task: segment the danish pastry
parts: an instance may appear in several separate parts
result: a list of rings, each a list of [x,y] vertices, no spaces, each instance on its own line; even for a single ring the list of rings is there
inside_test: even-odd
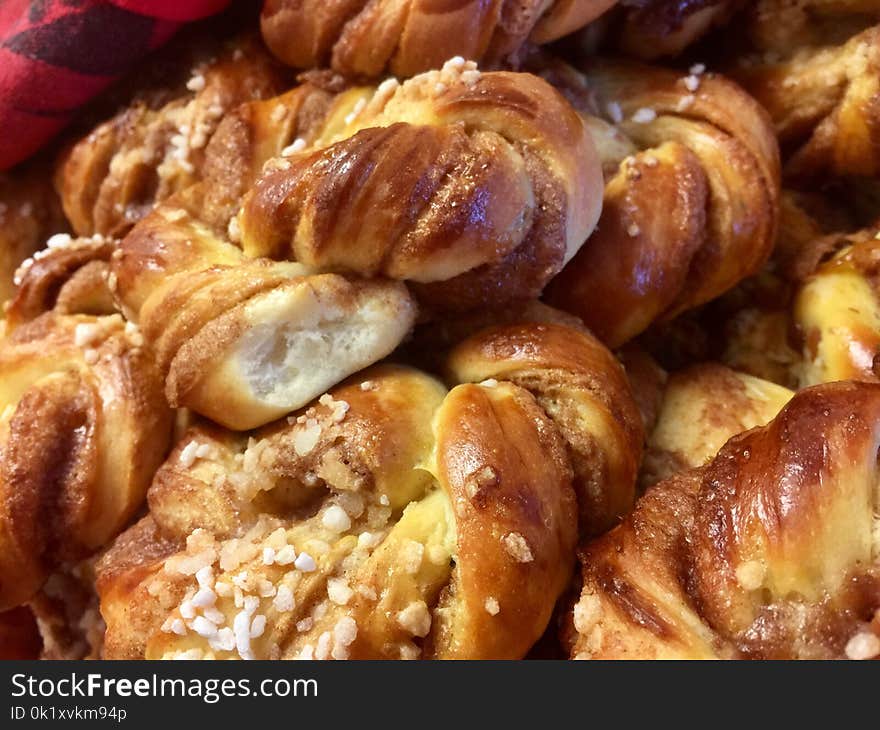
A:
[[[876,473],[880,396],[877,384],[838,382],[801,390],[769,424],[732,438],[707,466],[673,476],[649,489],[623,524],[585,547],[581,554],[583,588],[568,620],[567,636],[572,655],[577,658],[868,658],[879,651],[877,619]]]
[[[528,324],[478,332],[450,357],[450,371],[463,383],[448,390],[436,379],[405,366],[379,365],[336,387],[305,410],[247,436],[205,425],[192,428],[160,469],[149,492],[150,514],[118,540],[99,566],[98,587],[107,628],[105,654],[112,657],[328,658],[514,658],[522,656],[546,628],[556,600],[568,583],[577,534],[578,497],[585,493],[596,505],[619,504],[631,496],[642,436],[637,426],[621,431],[607,405],[610,401],[637,425],[639,419],[618,363],[588,334],[560,327]],[[559,349],[568,340],[592,357],[586,362]],[[621,387],[614,400],[596,386],[605,381]],[[524,343],[534,346],[536,355],[522,357],[517,354]],[[572,478],[583,483],[588,472],[590,490],[572,488]],[[629,465],[628,471],[614,468],[616,459]],[[596,499],[605,490],[621,494]]]

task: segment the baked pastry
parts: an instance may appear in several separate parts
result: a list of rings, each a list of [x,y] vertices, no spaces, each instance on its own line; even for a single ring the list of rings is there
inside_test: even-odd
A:
[[[322,125],[261,177],[246,196],[238,220],[242,248],[247,255],[292,258],[313,269],[349,272],[408,281],[424,312],[458,313],[485,307],[503,308],[514,300],[532,300],[574,254],[595,226],[601,205],[601,177],[595,149],[579,116],[547,83],[532,75],[503,72],[480,73],[473,63],[454,58],[437,71],[426,72],[401,84],[389,79],[376,88],[355,88],[336,97]]]
[[[81,236],[121,236],[152,209],[156,203],[200,180],[208,144],[225,114],[242,103],[255,98],[271,96],[281,90],[283,78],[263,48],[253,40],[245,39],[232,44],[216,58],[208,58],[197,64],[185,85],[168,93],[145,94],[71,146],[59,161],[55,180],[67,218],[74,232]]]
[[[800,391],[770,424],[732,438],[707,467],[678,474],[648,490],[622,525],[587,545],[581,552],[583,588],[568,620],[567,636],[572,656],[579,658],[870,658],[880,652],[876,515],[872,511],[876,493],[877,434],[880,423],[880,385],[838,381]]]
[[[489,65],[512,62],[525,43],[547,43],[570,33],[587,24],[615,4],[616,0],[530,0],[515,2],[504,0],[449,2],[442,0],[270,0],[263,5],[261,28],[265,43],[280,60],[297,68],[328,67],[348,77],[377,78],[388,72],[400,77],[408,77],[441,66],[447,59],[458,56]]]
[[[700,0],[684,2],[677,0],[637,0],[621,3],[621,17],[613,34],[615,46],[627,55],[643,60],[663,59],[676,56],[716,28],[725,26],[744,5],[748,5],[748,0]]]
[[[667,380],[656,423],[649,435],[640,473],[640,485],[646,487],[680,472],[708,464],[731,437],[770,422],[795,393],[774,383],[726,367],[717,363],[702,363],[672,373]]]
[[[268,0],[261,15],[233,41],[182,39],[172,70],[136,76],[80,119],[90,133],[65,147],[51,176],[39,159],[0,180],[0,588],[0,654],[22,658],[414,659],[546,657],[560,638],[574,657],[866,658],[880,655],[880,612],[875,515],[879,384],[880,312],[877,297],[876,47],[880,10],[874,0],[637,0],[331,0]]]
[[[795,206],[790,196],[772,266],[735,297],[733,311],[725,316],[722,359],[731,366],[793,388],[840,380],[876,381],[875,360],[880,349],[880,311],[878,307],[876,271],[877,228],[871,227],[848,233],[827,233],[808,212]]]
[[[58,198],[47,175],[45,161],[39,160],[18,167],[15,172],[0,173],[0,305],[15,293],[15,272],[23,262],[44,246],[45,240],[55,233],[64,232],[67,228]]]
[[[122,536],[99,564],[98,588],[107,625],[106,657],[329,658],[520,658],[545,630],[557,599],[568,584],[577,534],[577,499],[571,482],[590,474],[593,493],[616,490],[630,496],[641,442],[637,413],[618,364],[591,335],[559,326],[526,324],[486,330],[465,341],[449,360],[450,371],[466,383],[447,391],[439,381],[419,371],[396,365],[375,366],[329,392],[307,409],[247,436],[204,425],[191,428],[159,471],[149,493],[150,515]],[[559,348],[569,341],[592,358],[584,362]],[[596,384],[623,382],[613,401]],[[630,465],[627,484],[612,466],[622,460]],[[620,413],[633,420],[629,430],[621,429],[614,417]],[[614,504],[622,500],[609,495],[597,503]]]
[[[801,187],[827,176],[854,176],[877,177],[880,164],[875,142],[880,124],[876,101],[880,85],[878,70],[880,66],[880,26],[874,25],[845,40],[821,37],[816,45],[785,47],[784,51],[743,58],[731,73],[769,111],[781,144],[788,154],[785,166],[786,178]],[[880,13],[874,10],[876,21],[880,19]]]
[[[140,506],[154,472],[164,457],[170,435],[171,413],[162,396],[160,379],[137,331],[117,316],[98,317],[49,313],[19,327],[0,342],[0,549],[0,609],[5,610],[30,600],[60,561],[73,561],[94,553],[119,533]]]
[[[24,322],[30,321],[49,311],[66,314],[110,315],[118,311],[111,286],[110,259],[118,245],[118,241],[99,235],[86,238],[75,238],[65,233],[57,233],[46,240],[47,246],[22,262],[14,276],[15,288],[13,294],[5,304],[5,323],[8,333]]]
[[[761,267],[770,254],[776,236],[779,202],[779,163],[776,142],[764,111],[733,83],[713,74],[685,74],[622,62],[596,61],[583,68],[586,84],[594,95],[594,111],[604,118],[588,120],[607,174],[603,212],[597,230],[548,288],[546,301],[577,315],[610,346],[616,347],[645,330],[656,319],[669,319],[718,296]]]
[[[241,212],[227,224],[224,212],[234,209],[235,193],[218,205],[204,204],[212,194],[207,180],[165,201],[127,235],[111,267],[121,303],[155,349],[170,404],[190,408],[234,429],[254,428],[302,406],[344,377],[388,355],[411,329],[417,313],[410,290],[420,302],[423,315],[503,307],[511,301],[534,298],[577,249],[595,224],[600,204],[599,170],[592,144],[578,115],[548,84],[529,74],[480,73],[470,64],[453,62],[403,83],[343,92],[330,101],[311,87],[287,94],[276,102],[257,102],[218,132],[223,139],[208,151],[211,159],[232,147],[253,161],[256,154],[277,152],[283,136],[297,133],[301,118],[312,135],[265,162],[265,168],[243,200]],[[260,145],[239,145],[242,119],[266,118],[289,121]],[[315,96],[324,113],[319,124],[303,110]]]
[[[804,386],[837,380],[851,379],[877,382],[880,377],[877,367],[880,350],[880,300],[878,296],[877,266],[880,247],[877,229],[868,229],[833,241],[837,250],[810,275],[796,292],[792,307],[792,316],[803,343],[802,359],[798,369],[799,382]]]

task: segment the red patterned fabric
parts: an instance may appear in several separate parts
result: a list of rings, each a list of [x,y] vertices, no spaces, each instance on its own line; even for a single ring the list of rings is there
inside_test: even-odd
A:
[[[147,53],[167,41],[182,23],[200,19],[222,10],[230,0],[0,0],[0,170],[8,168],[34,153],[68,122],[76,110],[126,71]]]

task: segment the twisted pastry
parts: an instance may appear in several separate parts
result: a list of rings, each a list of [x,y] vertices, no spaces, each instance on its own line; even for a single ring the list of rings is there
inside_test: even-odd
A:
[[[577,528],[577,506],[571,478],[584,470],[574,462],[593,457],[594,488],[631,492],[632,484],[618,484],[607,465],[626,447],[636,464],[642,436],[617,425],[589,377],[613,383],[621,376],[620,367],[589,334],[579,330],[531,324],[500,327],[475,334],[450,358],[450,372],[469,380],[493,371],[500,377],[446,388],[425,373],[398,365],[378,365],[337,387],[300,413],[246,436],[205,425],[192,428],[160,469],[149,492],[150,515],[119,539],[99,566],[98,588],[107,628],[105,654],[108,658],[164,657],[269,658],[514,658],[523,656],[544,631],[557,600],[569,581]],[[637,423],[637,410],[628,391],[621,390],[616,407]],[[574,355],[560,349],[562,341],[574,343]],[[576,356],[595,350],[586,362]]]
[[[877,368],[880,349],[880,283],[877,279],[880,242],[876,228],[845,236],[825,238],[825,244],[838,250],[805,279],[795,294],[792,304],[792,319],[802,342],[802,357],[796,371],[801,386],[839,380],[850,379],[877,382],[880,375]]]
[[[608,174],[602,216],[594,234],[547,290],[547,301],[578,316],[609,345],[616,347],[638,334],[658,319],[668,319],[714,298],[760,268],[772,250],[778,220],[779,174],[778,150],[770,127],[760,107],[734,84],[713,74],[680,76],[670,71],[625,63],[597,61],[585,67],[585,78],[595,95],[596,109],[616,124],[616,130],[600,119],[588,120]]]
[[[585,332],[577,334],[570,327],[548,323],[540,324],[498,326],[471,337],[452,349],[446,366],[453,382],[508,381],[531,392],[565,439],[569,459],[572,465],[582,530],[590,534],[605,531],[631,509],[635,496],[635,483],[644,435],[642,420],[624,371],[607,349]]]
[[[531,75],[501,72],[479,73],[473,64],[452,59],[439,71],[427,72],[400,85],[390,79],[376,90],[356,89],[338,96],[318,134],[263,175],[246,197],[237,223],[246,255],[292,258],[317,270],[346,271],[407,281],[427,311],[462,312],[482,307],[500,308],[512,300],[536,298],[547,282],[571,258],[594,227],[601,205],[599,168],[589,136],[575,111],[547,83]]]
[[[228,119],[209,150],[209,160],[235,158],[245,172],[220,191],[206,181],[167,200],[130,232],[112,266],[121,302],[155,348],[170,404],[187,406],[231,428],[250,429],[302,406],[341,379],[389,354],[403,339],[415,320],[415,306],[404,284],[372,277],[406,280],[427,313],[459,312],[534,298],[581,243],[598,218],[598,164],[580,117],[546,83],[532,76],[497,73],[481,75],[469,64],[454,63],[400,85],[388,81],[379,89],[352,89],[333,97],[309,85],[272,101],[252,103]],[[240,215],[226,222],[248,180],[279,148],[244,200]],[[241,247],[226,242],[225,235],[240,239]],[[307,134],[287,146],[292,134]]]
[[[24,261],[15,273],[14,280],[16,287],[14,295],[5,305],[5,320],[8,331],[49,311],[67,314],[109,315],[118,312],[111,287],[110,260],[119,243],[99,235],[89,238],[74,238],[67,234],[56,234],[48,239],[46,247]]]
[[[139,335],[117,317],[68,316],[48,313],[17,328],[0,343],[0,553],[0,608],[5,609],[29,600],[59,561],[75,560],[96,551],[123,528],[141,502],[154,472],[164,457],[171,420],[152,361],[139,342]]]
[[[185,88],[174,90],[172,99],[157,108],[147,100],[137,100],[72,146],[62,158],[56,172],[56,183],[66,215],[74,231],[83,237],[98,234],[120,236],[159,202],[199,180],[205,163],[206,147],[225,114],[243,102],[277,93],[282,80],[268,56],[258,43],[245,40],[228,49],[219,58],[197,65]]]
[[[705,465],[713,459],[724,444],[733,436],[769,422],[793,396],[793,392],[774,383],[713,363],[703,363],[672,373],[668,378],[656,423],[648,439],[640,479],[643,486],[649,486],[682,471]]]
[[[343,378],[390,354],[408,332],[415,319],[415,306],[402,283],[345,277],[334,274],[315,274],[296,263],[247,258],[239,248],[222,239],[197,217],[198,200],[182,195],[162,204],[131,231],[112,264],[119,296],[130,319],[138,321],[145,339],[151,343],[165,383],[165,394],[172,407],[185,406],[231,428],[248,429],[263,424],[302,406]]]
[[[783,148],[789,152],[785,167],[786,178],[799,184],[819,180],[828,175],[876,177],[880,171],[880,162],[876,142],[880,129],[877,102],[880,88],[880,26],[873,26],[838,44],[802,47],[775,61],[745,59],[732,73],[770,114]]]
[[[454,2],[446,0],[271,0],[264,4],[261,19],[263,39],[274,54],[286,64],[300,68],[328,67],[345,76],[375,78],[389,71],[396,76],[407,77],[441,66],[448,58],[459,56],[492,65],[512,61],[525,42],[545,43],[555,40],[587,24],[613,5],[616,0],[530,0],[515,2],[507,0],[466,0]]]
[[[40,159],[13,172],[0,174],[0,304],[4,303],[15,294],[15,273],[20,264],[42,247],[47,238],[53,234],[65,230],[66,226],[59,201],[46,174],[45,165]]]
[[[732,438],[707,467],[679,474],[649,489],[629,518],[618,528],[588,545],[581,554],[583,587],[566,633],[573,656],[580,658],[867,658],[880,652],[877,611],[880,606],[876,512],[877,455],[880,442],[880,386],[842,381],[800,391],[770,424]]]

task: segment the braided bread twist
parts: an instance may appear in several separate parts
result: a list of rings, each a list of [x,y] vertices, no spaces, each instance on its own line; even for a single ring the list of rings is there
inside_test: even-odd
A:
[[[880,26],[874,26],[838,44],[799,48],[776,62],[748,59],[731,72],[770,114],[783,148],[790,151],[784,170],[787,178],[801,185],[827,175],[876,177],[880,171],[880,156],[877,151],[876,139],[880,133],[880,115],[877,102],[880,92]]]
[[[40,587],[54,565],[93,553],[116,535],[140,505],[153,474],[164,457],[170,431],[171,419],[151,357],[144,351],[137,332],[125,327],[121,318],[48,313],[17,328],[0,343],[0,549],[0,607],[7,608],[28,600]]]
[[[649,486],[682,471],[708,464],[732,436],[769,422],[793,396],[793,392],[772,382],[708,361],[669,374],[656,423],[649,436],[640,475],[640,484]]]
[[[476,333],[450,358],[450,370],[469,380],[492,370],[498,378],[446,388],[425,373],[398,365],[377,365],[334,389],[304,411],[246,436],[202,425],[190,430],[160,469],[149,492],[150,516],[121,537],[99,566],[98,587],[107,624],[106,657],[329,658],[521,658],[544,631],[557,599],[568,584],[577,532],[577,506],[571,478],[592,458],[595,490],[633,491],[606,466],[625,454],[636,465],[642,433],[616,427],[604,398],[590,381],[618,383],[623,373],[608,352],[586,332],[557,326],[513,325]],[[628,390],[622,389],[615,407],[636,424],[639,416]],[[578,353],[595,352],[586,362],[559,349],[564,340]],[[620,504],[622,497],[606,497],[596,503]]]
[[[247,255],[291,258],[318,270],[349,271],[407,281],[427,311],[461,312],[485,306],[500,308],[513,299],[533,299],[574,254],[595,226],[601,205],[600,171],[593,146],[581,120],[567,102],[544,81],[531,75],[502,72],[479,73],[473,64],[452,60],[440,70],[425,73],[400,85],[389,79],[377,89],[355,89],[337,97],[316,137],[261,177],[246,197],[238,219],[243,249]]]
[[[44,161],[39,160],[17,169],[14,173],[0,173],[0,304],[4,303],[15,294],[16,272],[21,263],[36,252],[50,235],[65,230],[66,226],[59,202],[46,173]]]
[[[460,56],[490,65],[512,61],[525,42],[547,43],[584,26],[614,4],[616,0],[488,0],[271,0],[264,4],[261,19],[263,38],[274,54],[285,63],[300,68],[328,66],[344,76],[376,78],[388,71],[397,76],[407,77],[438,67],[449,58]]]
[[[615,129],[600,119],[588,118],[606,170],[611,171],[605,187],[604,208],[596,231],[561,274],[548,286],[547,301],[578,316],[605,342],[615,347],[638,334],[658,319],[666,319],[711,300],[760,268],[770,254],[776,234],[779,200],[779,163],[776,143],[764,111],[733,83],[713,74],[680,76],[671,71],[625,63],[597,61],[585,66],[584,73],[599,112],[617,124]]]
[[[584,548],[581,558],[584,585],[567,630],[572,655],[581,658],[866,658],[879,652],[877,612],[880,607],[877,531],[877,457],[880,440],[880,385],[840,381],[800,391],[770,424],[732,438],[707,467],[677,475],[651,488],[622,525]]]
[[[76,143],[62,157],[56,171],[56,183],[66,216],[75,232],[83,237],[98,234],[120,236],[161,201],[201,179],[208,144],[225,114],[243,102],[277,93],[281,87],[281,78],[264,49],[257,43],[246,39],[225,50],[219,57],[199,64],[185,88],[175,89],[171,100],[167,102],[167,93],[158,95],[158,100],[138,99]]]
[[[119,242],[99,235],[89,238],[74,238],[67,234],[56,234],[48,239],[47,247],[38,251],[19,266],[14,277],[15,288],[14,295],[5,305],[5,320],[8,333],[23,323],[34,319],[51,310],[61,314],[109,315],[118,312],[110,284],[110,260]]]
[[[600,204],[598,163],[582,121],[561,96],[541,80],[527,74],[480,73],[470,65],[453,63],[400,85],[390,81],[378,89],[356,88],[331,97],[310,84],[270,101],[248,103],[224,121],[208,149],[209,179],[165,201],[130,232],[112,266],[121,302],[155,348],[171,405],[185,405],[231,428],[252,428],[300,407],[344,377],[391,353],[415,321],[415,307],[403,279],[422,304],[423,314],[470,311],[536,297],[594,226]],[[234,159],[239,172],[223,187],[208,184],[228,166],[222,159]],[[241,193],[265,163],[265,169],[247,193],[239,215],[229,219]],[[241,248],[224,240],[228,233],[240,241]]]

